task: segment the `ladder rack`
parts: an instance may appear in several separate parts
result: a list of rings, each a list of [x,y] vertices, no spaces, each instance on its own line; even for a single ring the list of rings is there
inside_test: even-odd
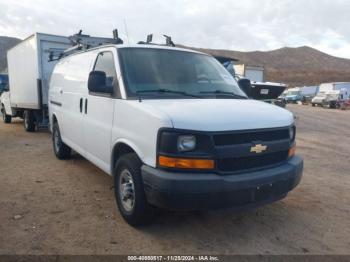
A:
[[[50,56],[49,61],[52,61],[61,59],[61,58],[83,50],[87,50],[91,48],[103,45],[112,44],[123,44],[123,39],[119,38],[117,29],[116,29],[114,30],[113,31],[113,38],[95,37],[89,36],[91,35],[82,34],[82,30],[81,29],[78,33],[68,37],[72,46],[72,47],[69,48],[58,54],[54,51],[50,52]]]

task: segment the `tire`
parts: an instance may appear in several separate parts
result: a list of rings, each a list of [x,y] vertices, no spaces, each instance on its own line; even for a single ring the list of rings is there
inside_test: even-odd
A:
[[[144,187],[141,174],[141,165],[143,165],[135,153],[130,153],[120,157],[116,164],[114,179],[114,188],[117,205],[122,216],[127,223],[133,226],[138,226],[147,224],[151,222],[155,212],[155,208],[148,203],[146,197],[144,190]]]
[[[32,111],[30,110],[25,110],[23,115],[24,121],[24,127],[27,132],[34,132],[35,130],[34,115]]]
[[[69,159],[71,155],[71,148],[64,143],[61,138],[59,127],[57,122],[53,124],[52,135],[53,149],[56,156],[59,160]]]
[[[5,109],[3,105],[2,104],[1,112],[4,123],[9,124],[7,123],[11,123],[12,119],[12,116],[11,115],[7,115]]]
[[[315,107],[315,105],[316,104],[312,103],[312,107]]]

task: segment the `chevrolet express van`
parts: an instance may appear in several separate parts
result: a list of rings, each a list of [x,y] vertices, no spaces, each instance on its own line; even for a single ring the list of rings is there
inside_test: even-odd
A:
[[[59,159],[68,159],[72,149],[113,177],[116,201],[122,217],[131,225],[139,225],[150,221],[157,207],[178,210],[199,210],[213,208],[233,207],[238,209],[255,207],[282,199],[298,184],[302,176],[303,160],[295,154],[295,127],[292,113],[279,107],[248,98],[228,71],[215,59],[207,54],[175,47],[142,44],[130,45],[113,45],[100,46],[77,52],[60,59],[56,65],[50,80],[49,99],[49,110],[54,152]]]

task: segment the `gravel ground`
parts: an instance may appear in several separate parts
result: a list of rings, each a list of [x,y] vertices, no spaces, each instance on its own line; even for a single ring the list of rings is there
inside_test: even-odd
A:
[[[152,225],[139,229],[132,228],[123,221],[116,208],[112,186],[112,178],[78,155],[67,161],[60,161],[55,158],[52,150],[50,134],[46,132],[26,133],[20,120],[8,125],[0,124],[0,254],[205,254],[350,254],[350,111],[344,111],[316,108],[309,106],[289,105],[288,108],[294,112],[297,118],[297,135],[298,153],[304,157],[305,163],[304,175],[300,185],[283,200],[256,210],[237,213],[231,210],[225,210],[202,212],[161,212]]]

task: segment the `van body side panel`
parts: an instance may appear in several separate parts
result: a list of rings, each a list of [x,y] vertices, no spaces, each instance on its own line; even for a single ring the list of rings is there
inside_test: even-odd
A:
[[[85,156],[84,142],[83,132],[84,104],[87,93],[87,86],[88,76],[94,60],[95,55],[89,52],[78,55],[69,57],[63,60],[57,65],[51,78],[50,100],[52,112],[56,114],[58,121],[62,138],[65,143],[82,155]]]

